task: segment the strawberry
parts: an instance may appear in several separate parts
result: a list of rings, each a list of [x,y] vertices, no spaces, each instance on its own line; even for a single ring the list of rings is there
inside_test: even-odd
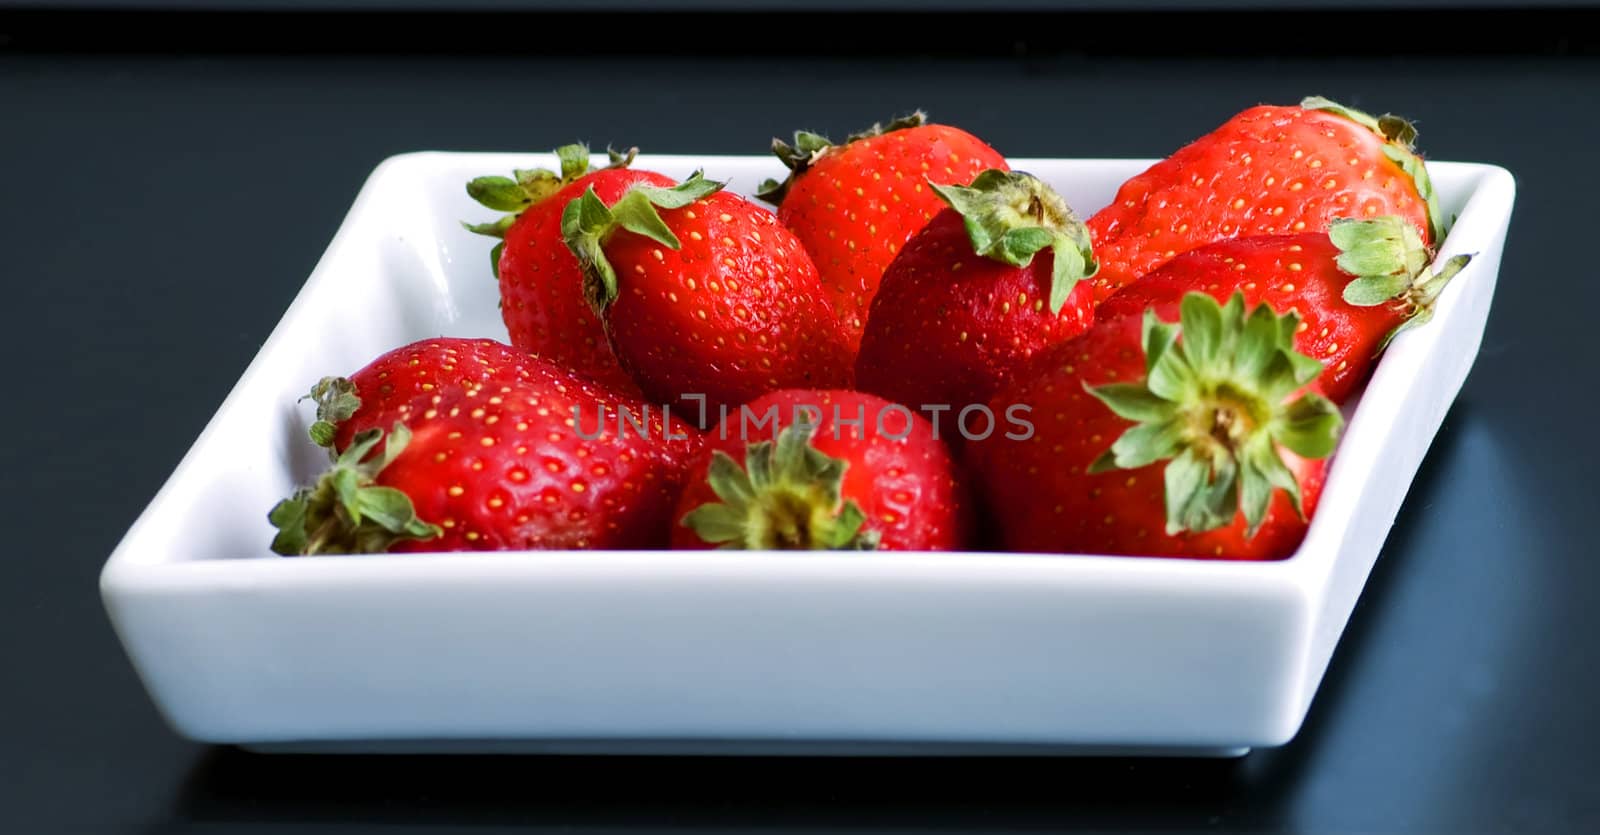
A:
[[[1180,253],[1220,240],[1242,236],[1323,231],[1334,218],[1397,215],[1415,225],[1425,244],[1435,245],[1442,240],[1444,219],[1421,158],[1414,152],[1415,128],[1393,114],[1376,118],[1316,96],[1296,106],[1259,106],[1250,108],[1123,184],[1112,203],[1088,220],[1101,269],[1094,282],[1100,299]]]
[[[446,371],[442,351],[422,351],[439,366],[427,372],[436,383],[401,406],[390,403],[368,414],[367,423],[391,414],[397,418],[387,430],[375,424],[357,430],[327,473],[273,508],[268,517],[278,530],[272,550],[283,555],[424,551],[641,548],[660,545],[687,468],[702,444],[698,434],[663,409],[618,396],[582,376],[530,356],[517,373],[484,380],[476,372]],[[375,378],[368,368],[354,378]],[[333,388],[362,388],[346,381]]]
[[[610,167],[589,171],[589,149],[576,143],[556,150],[561,169],[559,173],[541,169],[515,171],[515,179],[496,176],[477,177],[467,185],[468,194],[488,208],[510,213],[493,222],[466,225],[469,230],[503,240],[492,249],[491,262],[500,286],[500,309],[512,346],[585,374],[602,383],[625,392],[637,391],[607,348],[601,325],[582,294],[582,272],[561,238],[560,215],[566,204],[592,187],[602,200],[615,200],[633,183],[670,187],[675,182],[662,174],[629,168],[636,151],[623,155],[612,153]]]
[[[1392,215],[1365,220],[1336,219],[1326,232],[1240,238],[1211,244],[1180,255],[1118,291],[1099,306],[1096,315],[1107,319],[1139,314],[1150,307],[1181,298],[1187,291],[1203,291],[1222,301],[1239,291],[1248,305],[1267,303],[1273,308],[1295,312],[1300,318],[1294,349],[1323,363],[1327,368],[1318,380],[1325,396],[1342,404],[1355,386],[1364,381],[1380,351],[1396,333],[1431,319],[1434,302],[1447,282],[1469,262],[1470,255],[1453,256],[1435,272],[1425,269],[1433,256],[1410,223]]]
[[[385,429],[397,421],[407,422],[418,398],[454,386],[498,385],[527,382],[538,367],[538,361],[524,352],[494,340],[440,337],[419,341],[388,351],[349,377],[325,377],[315,385],[307,397],[317,402],[317,419],[310,431],[313,441],[338,451],[346,449],[358,432],[373,428]]]
[[[971,504],[948,448],[934,437],[932,424],[908,409],[863,393],[835,390],[783,390],[761,397],[724,419],[693,472],[676,509],[673,547],[769,550],[955,550],[967,544],[972,532]]]
[[[955,127],[928,123],[920,111],[885,125],[877,124],[837,145],[816,133],[795,132],[793,146],[774,138],[773,151],[792,172],[784,182],[766,181],[757,195],[777,206],[778,220],[795,234],[813,258],[853,350],[859,343],[881,276],[902,247],[944,207],[927,185],[966,184],[984,169],[1006,169],[1006,159],[978,138]]]
[[[1242,293],[1222,305],[1205,293],[1193,292],[1138,315],[1102,320],[1084,335],[1053,350],[1035,370],[997,393],[992,408],[1027,404],[1035,431],[1024,439],[996,436],[965,447],[1007,547],[1018,551],[1250,559],[1284,558],[1299,545],[1321,492],[1326,457],[1333,451],[1343,419],[1335,406],[1317,392],[1320,363],[1294,351],[1295,313],[1279,314],[1262,304],[1247,316]]]
[[[563,223],[566,242],[584,269],[587,295],[602,319],[613,352],[647,395],[657,403],[703,397],[700,425],[707,425],[709,410],[735,407],[766,392],[791,387],[848,387],[851,375],[849,350],[809,257],[792,234],[779,224],[771,213],[697,174],[673,189],[636,185],[609,206],[591,189],[566,206]]]
[[[871,311],[855,369],[859,388],[917,408],[946,406],[956,410],[985,402],[1016,367],[1035,353],[1084,332],[1093,318],[1093,287],[1079,280],[1095,272],[1086,230],[1059,195],[1035,177],[1019,172],[986,170],[968,186],[932,186],[949,205],[909,242],[887,271]]]

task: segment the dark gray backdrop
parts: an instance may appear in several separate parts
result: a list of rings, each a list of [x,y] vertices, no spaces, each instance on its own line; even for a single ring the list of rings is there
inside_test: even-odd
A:
[[[702,36],[655,18],[598,26],[573,19],[293,19],[260,29],[228,18],[1,16],[0,113],[0,288],[5,289],[5,478],[0,480],[7,536],[0,568],[0,832],[256,833],[499,830],[1000,830],[1566,832],[1600,829],[1595,665],[1599,567],[1586,527],[1593,510],[1596,273],[1591,264],[1599,78],[1589,17],[1509,18],[1475,14],[1455,42],[1443,16],[1253,17],[1266,34],[1249,34],[1238,17],[1169,27],[1158,35],[1184,54],[1142,45],[1139,16],[962,18],[918,36],[899,18],[866,18],[841,53],[803,40],[858,21],[737,18]],[[917,106],[1018,156],[1159,156],[1256,101],[1291,102],[1310,92],[1414,116],[1431,157],[1501,163],[1518,175],[1520,193],[1492,319],[1477,365],[1417,479],[1301,735],[1289,746],[1234,761],[709,761],[261,757],[182,742],[160,723],[109,630],[95,588],[101,563],[232,385],[314,264],[369,170],[387,155],[411,150],[542,150],[578,138],[663,152],[759,152],[772,135],[803,126],[838,134]],[[439,55],[386,54],[384,43],[422,44]],[[780,59],[754,54],[761,38],[784,46]]]

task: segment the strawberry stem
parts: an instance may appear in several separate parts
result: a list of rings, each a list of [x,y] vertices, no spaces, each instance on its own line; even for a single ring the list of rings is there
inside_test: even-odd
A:
[[[1246,316],[1243,293],[1236,293],[1224,307],[1206,293],[1190,292],[1180,302],[1179,324],[1163,323],[1152,311],[1146,311],[1142,335],[1148,376],[1142,381],[1085,388],[1119,416],[1134,422],[1090,468],[1090,472],[1141,468],[1163,461],[1168,535],[1211,530],[1231,524],[1242,509],[1251,537],[1260,528],[1274,490],[1283,489],[1303,516],[1300,487],[1278,449],[1282,447],[1304,458],[1317,459],[1332,454],[1343,422],[1336,405],[1316,393],[1304,393],[1290,402],[1287,398],[1317,377],[1323,365],[1293,350],[1293,338],[1300,319],[1293,313],[1280,316],[1264,303]]]
[[[1465,254],[1454,256],[1432,269],[1428,268],[1434,252],[1424,244],[1411,224],[1393,215],[1366,220],[1335,219],[1329,230],[1329,238],[1340,251],[1336,262],[1341,270],[1356,277],[1341,291],[1344,301],[1354,306],[1367,307],[1396,302],[1404,308],[1405,320],[1384,338],[1380,351],[1400,333],[1431,320],[1438,297],[1450,280],[1469,264],[1472,256]]]
[[[1077,283],[1098,271],[1087,228],[1079,221],[1063,198],[1040,179],[1026,173],[992,169],[979,173],[969,186],[940,185],[928,180],[928,185],[962,217],[975,254],[1013,266],[1028,267],[1037,252],[1049,248],[1053,259],[1049,303],[1051,314],[1058,314]]]
[[[275,553],[287,556],[323,554],[359,554],[384,552],[403,539],[427,540],[442,535],[442,529],[418,518],[410,498],[398,489],[376,484],[376,476],[402,453],[410,439],[410,431],[398,421],[389,433],[382,452],[366,460],[384,438],[384,431],[376,428],[359,433],[331,467],[317,482],[275,505],[267,517],[278,531],[270,546]]]
[[[721,502],[704,504],[687,513],[680,522],[705,541],[727,550],[875,550],[880,534],[864,528],[865,515],[854,501],[841,501],[841,486],[849,462],[825,455],[810,444],[819,426],[807,417],[781,431],[775,444],[767,440],[748,445],[743,468],[720,449],[713,453],[707,480]]]
[[[725,183],[704,179],[703,172],[697,171],[679,185],[668,188],[638,184],[631,187],[611,206],[607,206],[591,187],[564,208],[561,221],[562,237],[577,259],[585,277],[584,288],[585,296],[597,314],[602,315],[619,293],[617,274],[604,253],[604,246],[619,228],[643,236],[675,251],[681,247],[681,243],[659,214],[658,209],[679,209],[721,190]]]
[[[881,136],[895,131],[923,126],[927,123],[926,114],[919,109],[908,115],[895,118],[886,123],[875,123],[868,128],[848,135],[845,142],[837,146],[824,135],[797,129],[791,145],[778,138],[772,139],[771,150],[791,172],[782,182],[772,179],[763,180],[756,192],[756,197],[774,205],[780,205],[793,183],[830,149],[854,142]]]
[[[316,404],[316,420],[309,428],[309,435],[315,444],[332,449],[337,430],[337,425],[350,418],[360,407],[362,403],[351,380],[341,377],[323,377],[301,400],[312,399]]]
[[[477,202],[489,209],[507,213],[492,221],[474,224],[463,221],[462,226],[471,232],[502,240],[491,251],[491,267],[497,278],[504,237],[521,212],[556,193],[562,188],[586,175],[590,169],[590,151],[585,144],[576,143],[562,146],[555,150],[559,165],[559,172],[546,169],[514,169],[512,178],[501,176],[483,176],[475,178],[466,184],[467,193]],[[637,154],[637,147],[621,154],[608,148],[609,168],[624,168],[631,164]]]

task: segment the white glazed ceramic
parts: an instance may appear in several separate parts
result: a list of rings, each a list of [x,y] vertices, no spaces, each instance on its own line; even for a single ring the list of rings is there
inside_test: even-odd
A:
[[[491,216],[462,190],[471,176],[555,163],[547,155],[418,153],[388,159],[373,173],[309,281],[202,434],[107,562],[100,585],[111,620],[156,704],[178,733],[192,739],[273,749],[958,753],[971,751],[1225,753],[1282,744],[1295,735],[1418,465],[1474,360],[1490,305],[1515,190],[1510,173],[1489,165],[1436,162],[1429,166],[1447,213],[1460,213],[1440,256],[1475,252],[1475,260],[1445,291],[1433,323],[1397,338],[1353,411],[1310,533],[1292,559],[1265,563],[1009,554],[561,553],[284,558],[270,554],[267,510],[326,461],[304,438],[309,416],[297,399],[321,375],[350,372],[397,345],[435,335],[504,337],[485,240],[458,224]],[[1014,166],[1048,179],[1086,217],[1150,161],[1015,159]],[[780,170],[770,157],[642,156],[637,164],[681,177],[700,167],[742,193]]]

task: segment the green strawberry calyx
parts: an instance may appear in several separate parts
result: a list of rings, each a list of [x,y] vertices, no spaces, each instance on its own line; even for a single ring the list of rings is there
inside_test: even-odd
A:
[[[602,315],[619,293],[617,273],[603,250],[615,231],[625,230],[645,237],[673,251],[681,249],[681,242],[660,216],[658,209],[681,209],[722,189],[725,183],[705,179],[702,172],[698,171],[679,184],[669,188],[638,184],[631,187],[612,206],[607,206],[591,188],[565,206],[561,220],[563,238],[584,272],[584,295],[598,315]]]
[[[337,431],[338,424],[350,418],[362,405],[353,382],[345,377],[324,377],[313,386],[309,393],[300,399],[305,400],[310,399],[316,403],[316,419],[307,431],[313,442],[322,447],[332,448]]]
[[[487,208],[506,213],[495,220],[476,224],[463,221],[462,225],[469,231],[502,240],[491,251],[491,265],[497,278],[505,234],[524,210],[549,197],[564,187],[586,175],[590,170],[590,150],[585,144],[575,143],[558,147],[555,152],[559,162],[559,172],[546,169],[514,169],[513,177],[495,176],[480,176],[466,183],[466,191],[474,200]],[[620,153],[608,148],[609,168],[627,168],[639,152],[636,147]]]
[[[1016,267],[1028,267],[1037,253],[1048,248],[1053,256],[1051,283],[1048,301],[1051,314],[1058,315],[1077,283],[1098,271],[1088,231],[1059,194],[1037,177],[1021,172],[990,169],[979,173],[969,186],[943,185],[927,183],[962,218],[975,254]]]
[[[1441,244],[1447,231],[1441,206],[1422,157],[1416,152],[1415,143],[1418,134],[1414,125],[1402,117],[1387,113],[1377,117],[1320,96],[1311,96],[1302,100],[1300,106],[1305,109],[1328,112],[1353,121],[1373,131],[1385,140],[1384,154],[1410,177],[1426,208],[1431,241],[1435,245]]]
[[[1300,391],[1319,375],[1323,364],[1293,350],[1299,319],[1293,312],[1280,316],[1264,303],[1246,315],[1243,293],[1236,293],[1224,306],[1205,293],[1190,292],[1181,300],[1179,323],[1169,325],[1147,310],[1141,331],[1147,371],[1143,381],[1084,387],[1119,416],[1134,422],[1088,470],[1138,469],[1164,460],[1166,530],[1169,535],[1217,529],[1232,524],[1241,509],[1252,537],[1263,523],[1274,490],[1284,489],[1303,518],[1300,486],[1281,454],[1280,447],[1309,460],[1332,454],[1344,421],[1336,405],[1317,393]]]
[[[273,507],[267,518],[278,531],[270,546],[275,553],[286,556],[325,554],[365,554],[386,552],[396,542],[409,539],[424,540],[442,535],[442,529],[419,519],[410,498],[400,490],[374,483],[379,473],[400,455],[412,437],[408,429],[398,421],[390,431],[383,450],[365,461],[384,438],[384,431],[375,427],[357,434],[348,448],[338,456],[331,468],[309,487],[303,487]]]
[[[1397,216],[1384,216],[1365,220],[1335,219],[1328,231],[1331,242],[1341,251],[1335,262],[1343,272],[1355,276],[1342,291],[1344,301],[1355,306],[1365,307],[1396,303],[1403,309],[1406,320],[1385,338],[1384,345],[1405,330],[1423,324],[1431,319],[1438,298],[1444,288],[1471,260],[1471,254],[1455,255],[1430,270],[1434,253],[1422,241],[1413,226]]]
[[[680,522],[706,542],[728,550],[876,550],[880,539],[878,532],[864,528],[865,514],[854,500],[841,500],[842,481],[849,462],[820,453],[811,443],[819,425],[805,416],[779,433],[776,443],[765,441],[748,444],[743,468],[723,450],[713,452],[707,481],[721,502],[703,504],[687,513]]]
[[[774,205],[780,205],[792,184],[808,170],[830,149],[861,140],[871,139],[896,131],[924,126],[927,122],[926,114],[919,110],[908,115],[895,118],[886,123],[875,123],[867,129],[848,135],[845,142],[837,145],[824,135],[798,129],[794,134],[792,144],[777,138],[772,139],[771,151],[791,171],[782,182],[770,178],[762,182],[756,192],[756,197]]]

